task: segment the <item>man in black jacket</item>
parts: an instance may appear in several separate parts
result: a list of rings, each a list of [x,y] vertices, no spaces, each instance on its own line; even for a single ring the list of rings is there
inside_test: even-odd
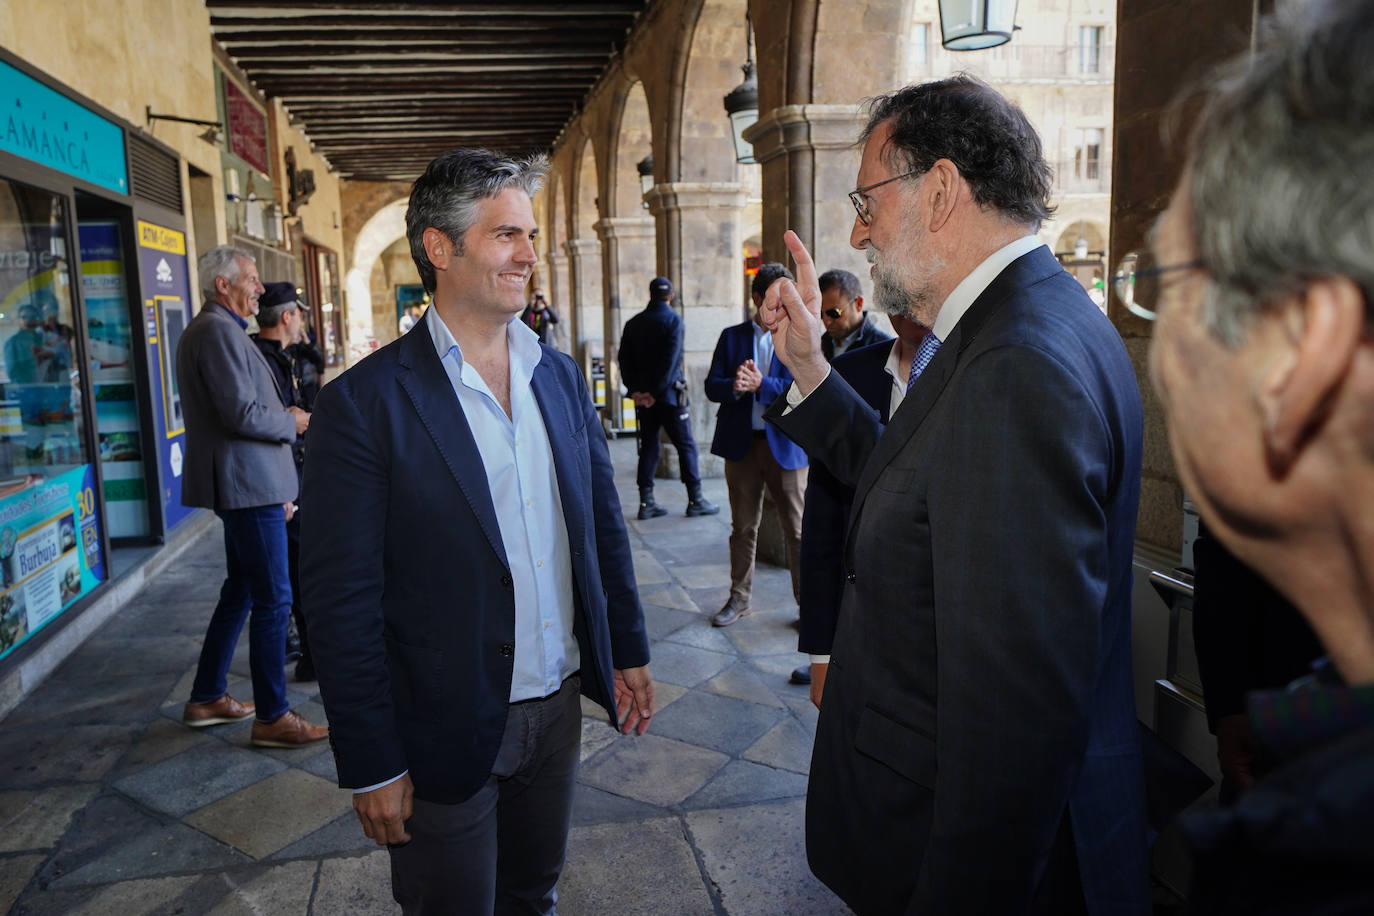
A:
[[[821,319],[826,331],[822,338],[822,349],[827,362],[846,352],[859,349],[892,339],[892,335],[876,326],[864,312],[864,299],[858,277],[846,270],[832,269],[821,275],[818,282],[822,297],[821,306]]]
[[[637,517],[641,520],[664,516],[668,511],[656,503],[654,495],[654,477],[660,458],[660,429],[665,431],[678,452],[681,478],[688,491],[687,517],[716,515],[720,508],[703,498],[697,462],[697,447],[691,431],[685,380],[682,372],[683,332],[682,318],[670,306],[675,293],[670,280],[659,276],[650,283],[650,300],[643,311],[629,319],[622,332],[619,359],[622,381],[636,406],[636,422],[640,448],[637,478],[640,495],[640,504]]]

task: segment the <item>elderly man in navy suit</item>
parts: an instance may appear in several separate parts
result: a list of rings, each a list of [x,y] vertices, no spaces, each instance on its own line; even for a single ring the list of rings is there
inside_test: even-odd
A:
[[[458,149],[435,159],[413,187],[407,217],[408,242],[433,306],[409,333],[358,364],[320,392],[313,417],[303,498],[302,571],[306,612],[341,785],[353,789],[355,809],[368,837],[391,848],[393,894],[406,913],[556,912],[556,881],[564,860],[580,740],[582,694],[603,707],[625,732],[643,733],[654,711],[648,645],[606,440],[577,365],[519,321],[526,286],[537,260],[532,202],[548,167],[544,156],[517,161],[483,150]]]
[[[906,88],[875,100],[863,138],[851,244],[869,253],[876,301],[931,328],[912,364],[908,393],[887,424],[825,361],[819,343],[821,298],[811,257],[794,233],[784,237],[798,265],[799,284],[779,282],[768,292],[764,319],[797,383],[768,416],[855,491],[844,553],[846,581],[814,747],[807,804],[807,855],[813,871],[859,913],[1144,914],[1149,912],[1144,791],[1131,672],[1132,563],[1143,432],[1142,408],[1131,362],[1114,327],[1036,236],[1053,183],[1036,132],[1017,107],[977,79],[961,76]]]
[[[711,452],[725,459],[725,474],[731,511],[732,530],[729,539],[731,575],[730,594],[723,607],[711,617],[712,626],[728,626],[750,612],[758,528],[761,520],[764,488],[768,489],[776,503],[785,538],[794,596],[800,596],[799,568],[801,527],[808,464],[806,454],[788,438],[763,422],[763,410],[784,392],[793,380],[785,365],[773,357],[772,339],[761,323],[758,309],[769,286],[776,278],[793,276],[782,264],[762,264],[750,287],[756,318],[724,329],[719,337],[705,384],[707,398],[720,404]]]

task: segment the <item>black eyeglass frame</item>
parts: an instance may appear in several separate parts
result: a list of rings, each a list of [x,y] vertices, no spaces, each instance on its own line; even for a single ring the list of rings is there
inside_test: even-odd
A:
[[[859,219],[864,225],[870,225],[871,213],[864,198],[867,192],[889,183],[924,173],[923,169],[915,169],[866,186],[856,188],[847,194],[855,209]]]
[[[1127,261],[1137,263],[1146,253],[1140,250],[1133,250],[1124,255],[1119,262],[1112,276],[1112,288],[1120,302],[1133,314],[1145,320],[1154,321],[1158,315],[1156,309],[1143,306],[1134,302],[1134,281],[1140,278],[1155,278],[1173,272],[1196,269],[1205,270],[1206,266],[1200,258],[1176,264],[1156,266],[1138,270],[1133,267],[1126,268]]]

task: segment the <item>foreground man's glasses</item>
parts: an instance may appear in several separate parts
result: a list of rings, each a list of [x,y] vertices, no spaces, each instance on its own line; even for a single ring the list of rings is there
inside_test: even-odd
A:
[[[1112,277],[1112,288],[1119,300],[1130,312],[1146,320],[1155,320],[1157,313],[1161,276],[1173,272],[1191,269],[1200,269],[1204,266],[1200,259],[1178,264],[1160,266],[1155,263],[1153,255],[1147,251],[1131,251],[1123,257]]]

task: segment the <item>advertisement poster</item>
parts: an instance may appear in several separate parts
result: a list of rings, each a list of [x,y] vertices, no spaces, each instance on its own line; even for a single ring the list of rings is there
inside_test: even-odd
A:
[[[87,464],[0,499],[0,659],[13,650],[105,578],[98,517],[95,508],[93,466]]]
[[[157,445],[161,470],[163,510],[168,531],[194,511],[181,506],[181,488],[185,443],[184,425],[175,376],[175,346],[180,331],[190,319],[190,292],[184,233],[140,220],[137,227],[140,272],[145,293],[144,318],[151,378]]]

